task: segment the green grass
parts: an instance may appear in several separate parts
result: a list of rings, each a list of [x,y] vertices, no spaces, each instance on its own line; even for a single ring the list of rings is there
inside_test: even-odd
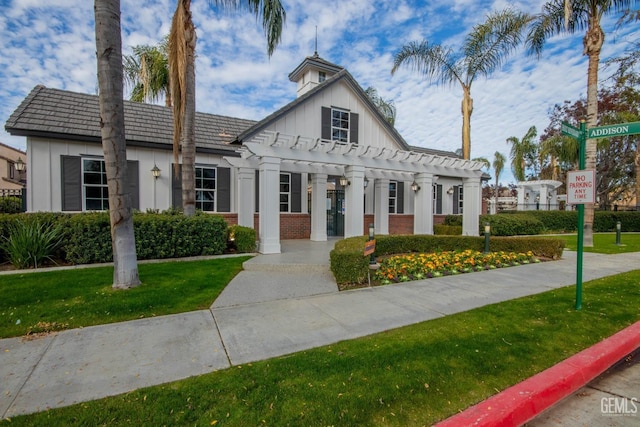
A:
[[[584,252],[593,252],[607,254],[611,254],[633,252],[640,252],[640,234],[632,233],[621,233],[620,245],[616,245],[616,233],[596,233],[593,235],[594,247],[584,247]],[[566,244],[565,248],[573,251],[577,250],[577,234],[572,234],[570,235],[554,235],[553,237],[565,240]]]
[[[575,291],[573,286],[477,309],[370,336],[264,361],[243,365],[177,382],[138,390],[131,393],[21,417],[0,423],[9,426],[123,425],[246,426],[269,425],[350,426],[373,425],[408,426],[429,425],[456,413],[560,361],[609,336],[640,319],[640,270],[584,283],[585,294],[582,311],[573,310]]]
[[[139,274],[143,285],[126,291],[112,289],[113,267],[104,267],[33,273],[5,275],[0,276],[0,338],[19,336],[30,333],[88,326],[209,308],[211,304],[233,277],[242,269],[242,263],[250,257],[231,257],[200,261],[139,264]]]

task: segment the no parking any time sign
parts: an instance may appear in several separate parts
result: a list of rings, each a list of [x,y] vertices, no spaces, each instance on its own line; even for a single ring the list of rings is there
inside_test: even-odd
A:
[[[567,204],[578,204],[595,203],[595,190],[596,186],[595,179],[595,170],[580,170],[576,171],[571,171],[567,173]]]

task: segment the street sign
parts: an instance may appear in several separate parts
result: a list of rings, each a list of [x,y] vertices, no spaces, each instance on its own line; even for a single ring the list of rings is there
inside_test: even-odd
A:
[[[570,136],[576,139],[579,139],[581,135],[581,130],[565,122],[562,122],[561,127],[561,131],[564,135]]]
[[[591,139],[594,138],[603,138],[617,136],[629,135],[636,134],[640,133],[640,122],[632,122],[628,123],[625,123],[595,127],[588,129],[588,133],[587,138]]]
[[[595,170],[580,170],[576,171],[571,171],[567,172],[567,204],[576,204],[595,203],[595,195],[596,191],[595,174]]]

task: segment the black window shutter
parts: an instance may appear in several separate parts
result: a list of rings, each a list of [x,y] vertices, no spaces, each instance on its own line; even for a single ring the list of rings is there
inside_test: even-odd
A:
[[[399,214],[403,214],[404,212],[404,182],[400,181],[397,182],[396,193],[397,200],[396,213]]]
[[[172,207],[182,209],[182,196],[181,173],[181,164],[172,164],[171,172],[172,182]]]
[[[82,191],[81,168],[81,158],[76,156],[61,156],[62,178],[62,211],[82,211]]]
[[[291,173],[291,212],[296,213],[301,213],[301,208],[301,175],[300,173]]]
[[[350,143],[358,143],[358,131],[359,115],[356,113],[350,113],[350,124],[349,122],[350,130],[350,140],[349,138]]]
[[[130,195],[131,207],[133,209],[139,210],[139,161],[127,161],[127,182]]]
[[[218,167],[217,170],[216,181],[217,203],[217,212],[231,212],[231,203],[230,180],[230,168]]]
[[[458,214],[459,212],[459,188],[458,186],[454,186],[453,205],[453,214]]]
[[[439,184],[435,186],[436,194],[436,214],[442,214],[442,188],[443,188],[441,184]]]
[[[321,139],[326,140],[332,140],[331,129],[331,109],[327,107],[322,107],[321,118]]]
[[[260,190],[259,181],[259,170],[256,170],[255,173],[255,212],[258,213],[259,211],[259,188]]]

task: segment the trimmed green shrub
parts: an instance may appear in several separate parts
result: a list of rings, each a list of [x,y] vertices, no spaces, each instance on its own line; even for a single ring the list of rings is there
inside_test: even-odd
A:
[[[376,247],[375,256],[381,256],[414,252],[425,253],[470,249],[480,251],[484,250],[484,237],[472,236],[444,236],[422,235],[393,235],[376,237]],[[368,279],[369,257],[364,256],[364,245],[367,237],[359,236],[338,241],[330,254],[331,269],[339,285],[354,284],[364,284]],[[532,251],[535,256],[553,259],[557,259],[561,257],[564,247],[564,241],[559,239],[540,237],[490,237],[490,251],[523,252]]]
[[[255,229],[238,225],[232,225],[228,227],[227,238],[230,246],[238,253],[251,253],[256,251],[256,243],[257,241]]]
[[[596,211],[595,214],[593,228],[595,232],[610,232],[616,230],[616,224],[619,220],[621,223],[621,232],[636,232],[640,231],[640,211]]]
[[[7,196],[3,197],[0,197],[0,213],[6,213],[11,214],[20,213],[22,210],[22,201],[19,197],[11,196]]]
[[[444,225],[457,226],[461,226],[462,228],[463,223],[463,219],[462,215],[446,215],[444,219]]]
[[[4,252],[8,255],[10,261],[15,268],[22,269],[32,267],[37,268],[42,265],[45,260],[52,261],[56,248],[62,243],[63,233],[59,227],[54,226],[43,223],[30,221],[20,221],[8,226],[8,236],[2,236],[0,243]]]
[[[544,229],[543,223],[539,220],[528,214],[518,214],[506,215],[499,214],[495,215],[480,215],[480,226],[479,233],[484,234],[484,227],[487,222],[490,224],[492,236],[534,235],[542,233]]]
[[[434,225],[434,234],[437,235],[461,235],[462,233],[462,226],[455,225],[451,225],[439,224],[438,225]]]

